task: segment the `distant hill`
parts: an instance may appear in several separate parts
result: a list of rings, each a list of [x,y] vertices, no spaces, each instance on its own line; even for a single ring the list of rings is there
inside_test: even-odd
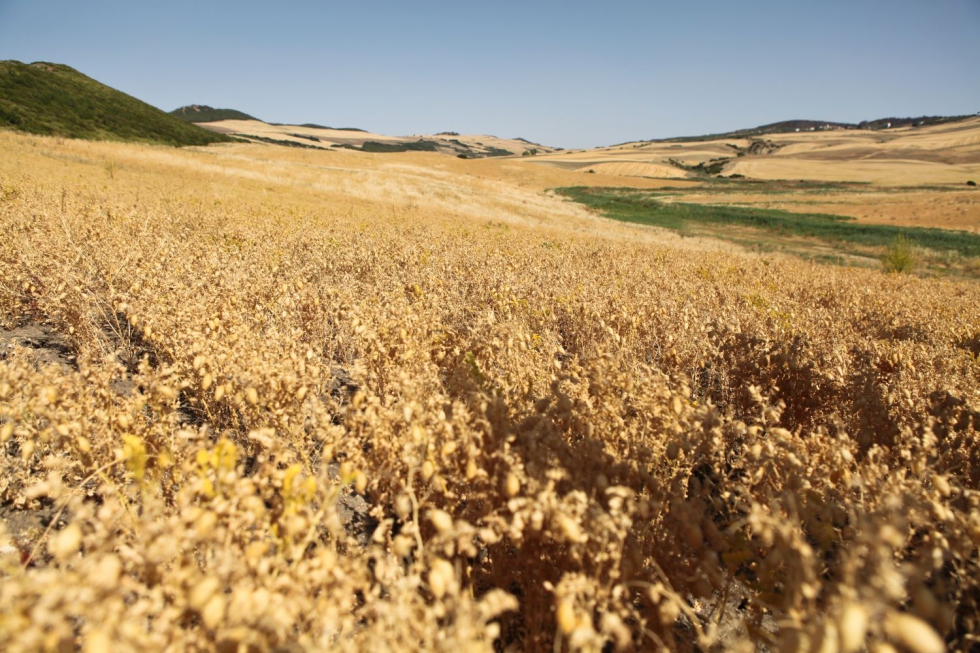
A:
[[[919,127],[960,121],[975,117],[974,115],[963,115],[961,116],[925,116],[914,118],[886,118],[852,123],[806,120],[791,120],[768,124],[753,128],[715,134],[647,140],[641,142],[658,143],[679,143],[731,139],[752,138],[772,134],[809,131],[844,130],[860,129],[865,130],[876,130],[901,127]]]
[[[298,126],[310,128],[331,130],[340,131],[361,132],[365,132],[368,130],[352,127],[332,127],[321,125],[314,123],[304,123]]]
[[[197,145],[232,141],[226,136],[213,133],[182,121],[150,105],[101,83],[65,65],[40,62],[26,64],[13,60],[0,62],[0,126],[37,134],[97,140],[132,141],[178,146]]]
[[[187,105],[170,112],[170,114],[186,122],[195,123],[213,122],[223,120],[260,120],[252,116],[243,112],[232,109],[218,109],[203,105]]]

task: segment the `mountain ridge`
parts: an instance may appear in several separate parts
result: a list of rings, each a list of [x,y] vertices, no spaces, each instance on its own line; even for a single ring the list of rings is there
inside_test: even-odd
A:
[[[902,127],[920,127],[961,121],[976,117],[977,113],[953,116],[927,116],[899,118],[893,117],[867,120],[856,123],[808,120],[788,120],[771,123],[752,128],[740,129],[726,132],[693,136],[685,136],[629,141],[617,145],[636,142],[649,143],[691,142],[725,139],[749,138],[772,134],[801,132],[806,131],[853,130],[857,129],[872,130],[892,129]]]

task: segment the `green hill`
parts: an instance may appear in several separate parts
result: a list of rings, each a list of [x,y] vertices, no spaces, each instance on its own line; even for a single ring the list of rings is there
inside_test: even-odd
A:
[[[195,123],[211,122],[225,120],[260,120],[245,113],[232,109],[218,109],[203,105],[187,105],[170,112],[170,114],[186,122]]]
[[[100,83],[65,65],[40,62],[26,64],[13,60],[0,62],[0,126],[37,134],[96,140],[130,141],[183,146],[232,141],[226,136],[214,133],[181,120],[126,94]]]

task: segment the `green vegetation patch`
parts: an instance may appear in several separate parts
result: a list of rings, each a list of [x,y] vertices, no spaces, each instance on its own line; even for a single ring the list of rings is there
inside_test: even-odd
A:
[[[353,150],[376,153],[393,153],[413,151],[422,151],[433,152],[438,151],[438,143],[434,141],[418,140],[420,141],[408,142],[386,143],[374,141],[366,141],[359,147],[354,145],[346,144],[340,145],[340,147]]]
[[[13,61],[0,61],[0,127],[7,127],[29,133],[95,140],[127,141],[163,144],[176,146],[203,145],[218,142],[232,142],[227,136],[211,132],[182,120],[128,95],[98,82],[67,66],[40,62],[29,64]]]
[[[579,186],[555,189],[558,194],[600,211],[607,217],[618,220],[668,228],[684,233],[691,233],[696,227],[706,225],[717,227],[733,226],[751,228],[781,236],[803,237],[875,247],[888,247],[900,236],[908,240],[913,246],[940,251],[951,251],[967,257],[980,257],[980,236],[969,232],[928,228],[856,223],[852,218],[825,214],[795,213],[780,210],[735,206],[704,205],[663,200],[672,195],[664,192],[625,188],[595,188]],[[714,234],[724,238],[724,233]]]
[[[246,113],[232,109],[218,109],[203,105],[188,105],[170,112],[170,114],[186,122],[197,123],[212,122],[226,120],[260,120]]]
[[[311,149],[324,150],[324,148],[288,140],[277,139],[255,135],[241,134],[239,136],[249,139],[269,144],[277,145],[296,148]]]
[[[485,157],[513,156],[515,153],[505,149],[492,146],[485,146]]]

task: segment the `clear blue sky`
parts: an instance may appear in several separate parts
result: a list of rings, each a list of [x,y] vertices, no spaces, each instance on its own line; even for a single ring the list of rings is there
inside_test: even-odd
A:
[[[962,114],[980,112],[980,0],[863,0],[810,2],[746,0],[658,1],[575,0],[397,1],[347,0],[343,2],[303,0],[273,2],[197,0],[0,0],[0,59],[60,62],[167,111],[191,103],[239,109],[270,122],[313,122],[335,126],[356,126],[394,135],[453,131],[525,137],[545,144],[568,147],[596,146],[635,139],[718,132],[788,119],[851,121],[891,116]]]

